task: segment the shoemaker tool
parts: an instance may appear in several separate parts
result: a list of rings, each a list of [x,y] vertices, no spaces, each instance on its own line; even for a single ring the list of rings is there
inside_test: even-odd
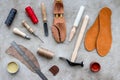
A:
[[[30,40],[31,38],[27,35],[21,31],[17,28],[14,28],[13,31],[13,33],[18,35],[26,39]]]
[[[62,0],[54,0],[54,6],[53,13],[54,15],[52,29],[52,34],[54,38],[57,43],[63,43],[65,41],[66,37],[66,23],[64,15],[64,6]]]
[[[44,3],[41,4],[41,9],[43,21],[44,30],[45,36],[48,36],[48,30],[47,19],[46,8]]]
[[[73,27],[71,30],[69,38],[69,40],[70,42],[73,38],[76,32],[76,30],[79,24],[84,11],[85,7],[83,6],[81,6],[78,13],[74,22]]]
[[[86,15],[83,21],[83,23],[80,31],[78,37],[74,50],[70,61],[69,60],[62,57],[60,57],[60,59],[65,60],[67,61],[70,66],[74,66],[79,65],[82,67],[84,66],[83,62],[79,63],[75,63],[76,58],[77,56],[78,50],[82,40],[84,32],[85,32],[85,29],[88,23],[89,17],[90,16]]]
[[[35,34],[34,30],[28,25],[26,21],[23,20],[22,23],[23,26],[32,34],[36,37],[43,43],[44,43],[41,39],[40,37],[39,39],[39,36]]]
[[[24,49],[18,45],[14,40],[11,44],[12,46],[17,52],[20,56],[21,58],[22,56],[22,58],[27,64],[28,65],[32,68],[33,71],[39,75],[42,79],[43,80],[48,80],[44,74],[43,74],[38,66],[36,66],[35,61],[34,63],[35,59],[34,58],[34,62],[32,59],[33,59],[33,57],[33,55],[31,60],[31,58],[30,55],[26,54],[26,53],[30,51],[27,51],[26,47],[25,49]],[[24,52],[24,50],[25,50],[25,51]]]

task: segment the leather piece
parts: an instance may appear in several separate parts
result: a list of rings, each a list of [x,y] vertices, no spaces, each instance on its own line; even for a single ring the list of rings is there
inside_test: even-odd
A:
[[[48,70],[55,76],[59,71],[59,68],[55,65],[53,66]]]
[[[14,57],[19,60],[24,64],[27,66],[25,67],[27,67],[33,72],[35,71],[30,67],[32,66],[29,66],[27,62],[21,57],[23,56],[20,56],[18,52],[11,46],[6,50],[6,53]],[[19,45],[20,47],[25,53],[32,61],[39,69],[40,67],[40,66],[36,58],[33,54],[33,53],[23,46],[21,45]]]

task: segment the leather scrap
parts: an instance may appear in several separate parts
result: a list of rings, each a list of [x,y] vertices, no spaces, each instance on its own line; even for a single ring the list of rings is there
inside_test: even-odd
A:
[[[110,9],[106,7],[105,7],[101,9],[98,16],[93,24],[87,32],[85,38],[85,42],[84,42],[86,50],[91,51],[95,49],[96,49],[99,55],[102,56],[106,56],[108,53],[111,47],[112,42],[112,38],[111,25],[111,15],[112,13]]]
[[[60,43],[65,41],[66,35],[66,26],[65,22],[66,24],[65,19],[63,15],[64,13],[64,9],[62,0],[54,0],[54,8],[53,12],[54,16],[53,23],[51,30],[52,30],[52,34],[56,42]]]
[[[59,68],[55,65],[53,66],[48,70],[55,76],[59,71]]]
[[[24,60],[22,56],[20,56],[18,52],[11,46],[6,50],[6,53],[14,57],[22,62],[22,63],[26,65],[26,67],[27,67],[33,72],[35,71],[30,67],[32,66],[28,66],[30,65]],[[36,67],[40,68],[40,66],[36,58],[33,54],[33,53],[23,46],[21,45],[19,45],[20,47],[25,53],[32,61],[36,66]]]

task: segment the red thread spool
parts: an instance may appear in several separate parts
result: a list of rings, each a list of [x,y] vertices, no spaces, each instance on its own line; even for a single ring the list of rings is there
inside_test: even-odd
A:
[[[38,23],[38,19],[35,14],[33,10],[30,6],[28,6],[25,8],[26,12],[30,18],[33,23],[36,24]]]
[[[90,64],[90,68],[92,72],[96,72],[100,71],[101,67],[99,63],[95,62],[93,62]]]

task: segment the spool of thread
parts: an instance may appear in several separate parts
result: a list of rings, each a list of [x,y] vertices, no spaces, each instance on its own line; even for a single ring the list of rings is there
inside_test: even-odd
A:
[[[43,48],[38,48],[38,52],[37,50],[38,55],[45,57],[49,59],[52,59],[54,56],[54,52],[51,51],[47,49]]]
[[[35,14],[33,10],[30,6],[27,6],[25,9],[27,14],[30,18],[33,23],[36,24],[38,23],[38,19]]]
[[[9,26],[11,25],[14,19],[17,12],[17,10],[13,8],[12,8],[9,13],[7,18],[5,22],[6,25]]]

